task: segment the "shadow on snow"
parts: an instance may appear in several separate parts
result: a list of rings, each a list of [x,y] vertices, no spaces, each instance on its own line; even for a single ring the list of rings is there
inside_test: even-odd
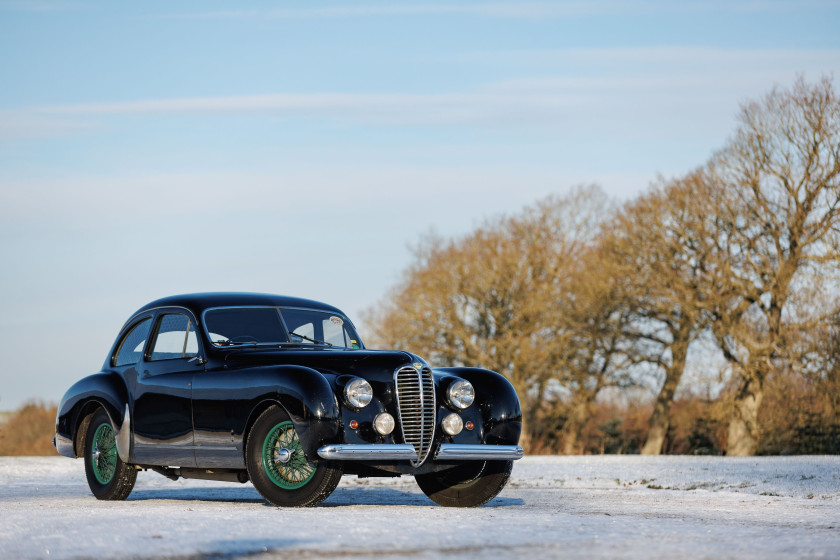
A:
[[[275,507],[266,503],[251,485],[244,487],[214,488],[182,488],[135,490],[127,500],[131,501],[164,500],[220,502],[263,504],[269,507]],[[337,507],[371,505],[439,507],[422,493],[398,490],[389,488],[339,488],[323,503],[321,507]],[[497,497],[482,507],[506,507],[523,505],[524,501],[518,498]]]

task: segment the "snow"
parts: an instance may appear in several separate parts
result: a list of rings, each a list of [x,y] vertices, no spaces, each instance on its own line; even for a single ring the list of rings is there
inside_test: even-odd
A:
[[[318,508],[281,509],[266,505],[250,484],[189,480],[174,482],[152,472],[141,472],[132,495],[124,502],[98,502],[87,489],[82,461],[62,458],[0,458],[0,558],[288,558],[346,557],[351,558],[483,558],[537,556],[551,558],[840,558],[840,457],[773,457],[753,458],[601,456],[573,457],[536,456],[517,461],[508,487],[485,507],[474,509],[440,508],[424,496],[410,476],[394,479],[344,478],[335,493]]]

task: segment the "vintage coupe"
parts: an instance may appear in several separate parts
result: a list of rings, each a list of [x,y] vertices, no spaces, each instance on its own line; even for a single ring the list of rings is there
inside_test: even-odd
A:
[[[501,375],[481,368],[430,368],[424,360],[408,352],[366,350],[351,322],[339,309],[316,301],[266,294],[212,293],[166,297],[142,307],[124,324],[100,372],[81,379],[68,390],[59,405],[54,443],[61,456],[84,458],[87,479],[93,495],[102,500],[123,500],[131,493],[139,470],[152,470],[176,481],[178,477],[250,482],[268,502],[280,506],[311,506],[328,498],[344,473],[370,477],[413,475],[424,494],[444,506],[480,506],[496,496],[506,484],[514,461],[524,455],[518,444],[521,428],[521,407],[512,385]]]

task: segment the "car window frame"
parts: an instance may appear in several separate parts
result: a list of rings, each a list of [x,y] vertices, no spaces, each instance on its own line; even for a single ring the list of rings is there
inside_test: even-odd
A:
[[[155,315],[153,328],[145,349],[142,358],[142,362],[152,363],[171,362],[175,360],[181,360],[192,359],[196,356],[202,356],[202,348],[198,328],[194,329],[197,348],[196,354],[190,355],[183,355],[179,357],[153,360],[151,357],[154,345],[156,343],[162,321],[165,315],[179,315],[186,316],[188,320],[188,328],[191,323],[197,327],[198,323],[194,316],[188,309],[180,308],[165,308],[159,309]]]

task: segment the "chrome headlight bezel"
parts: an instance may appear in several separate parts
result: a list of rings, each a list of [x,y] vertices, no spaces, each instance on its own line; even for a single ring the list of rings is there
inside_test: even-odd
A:
[[[456,380],[450,384],[447,390],[447,401],[454,410],[465,410],[475,401],[475,391],[473,385],[469,382],[465,380]]]
[[[344,390],[344,395],[346,403],[352,408],[359,409],[366,407],[372,401],[373,393],[370,383],[361,378],[355,378],[346,384]]]

